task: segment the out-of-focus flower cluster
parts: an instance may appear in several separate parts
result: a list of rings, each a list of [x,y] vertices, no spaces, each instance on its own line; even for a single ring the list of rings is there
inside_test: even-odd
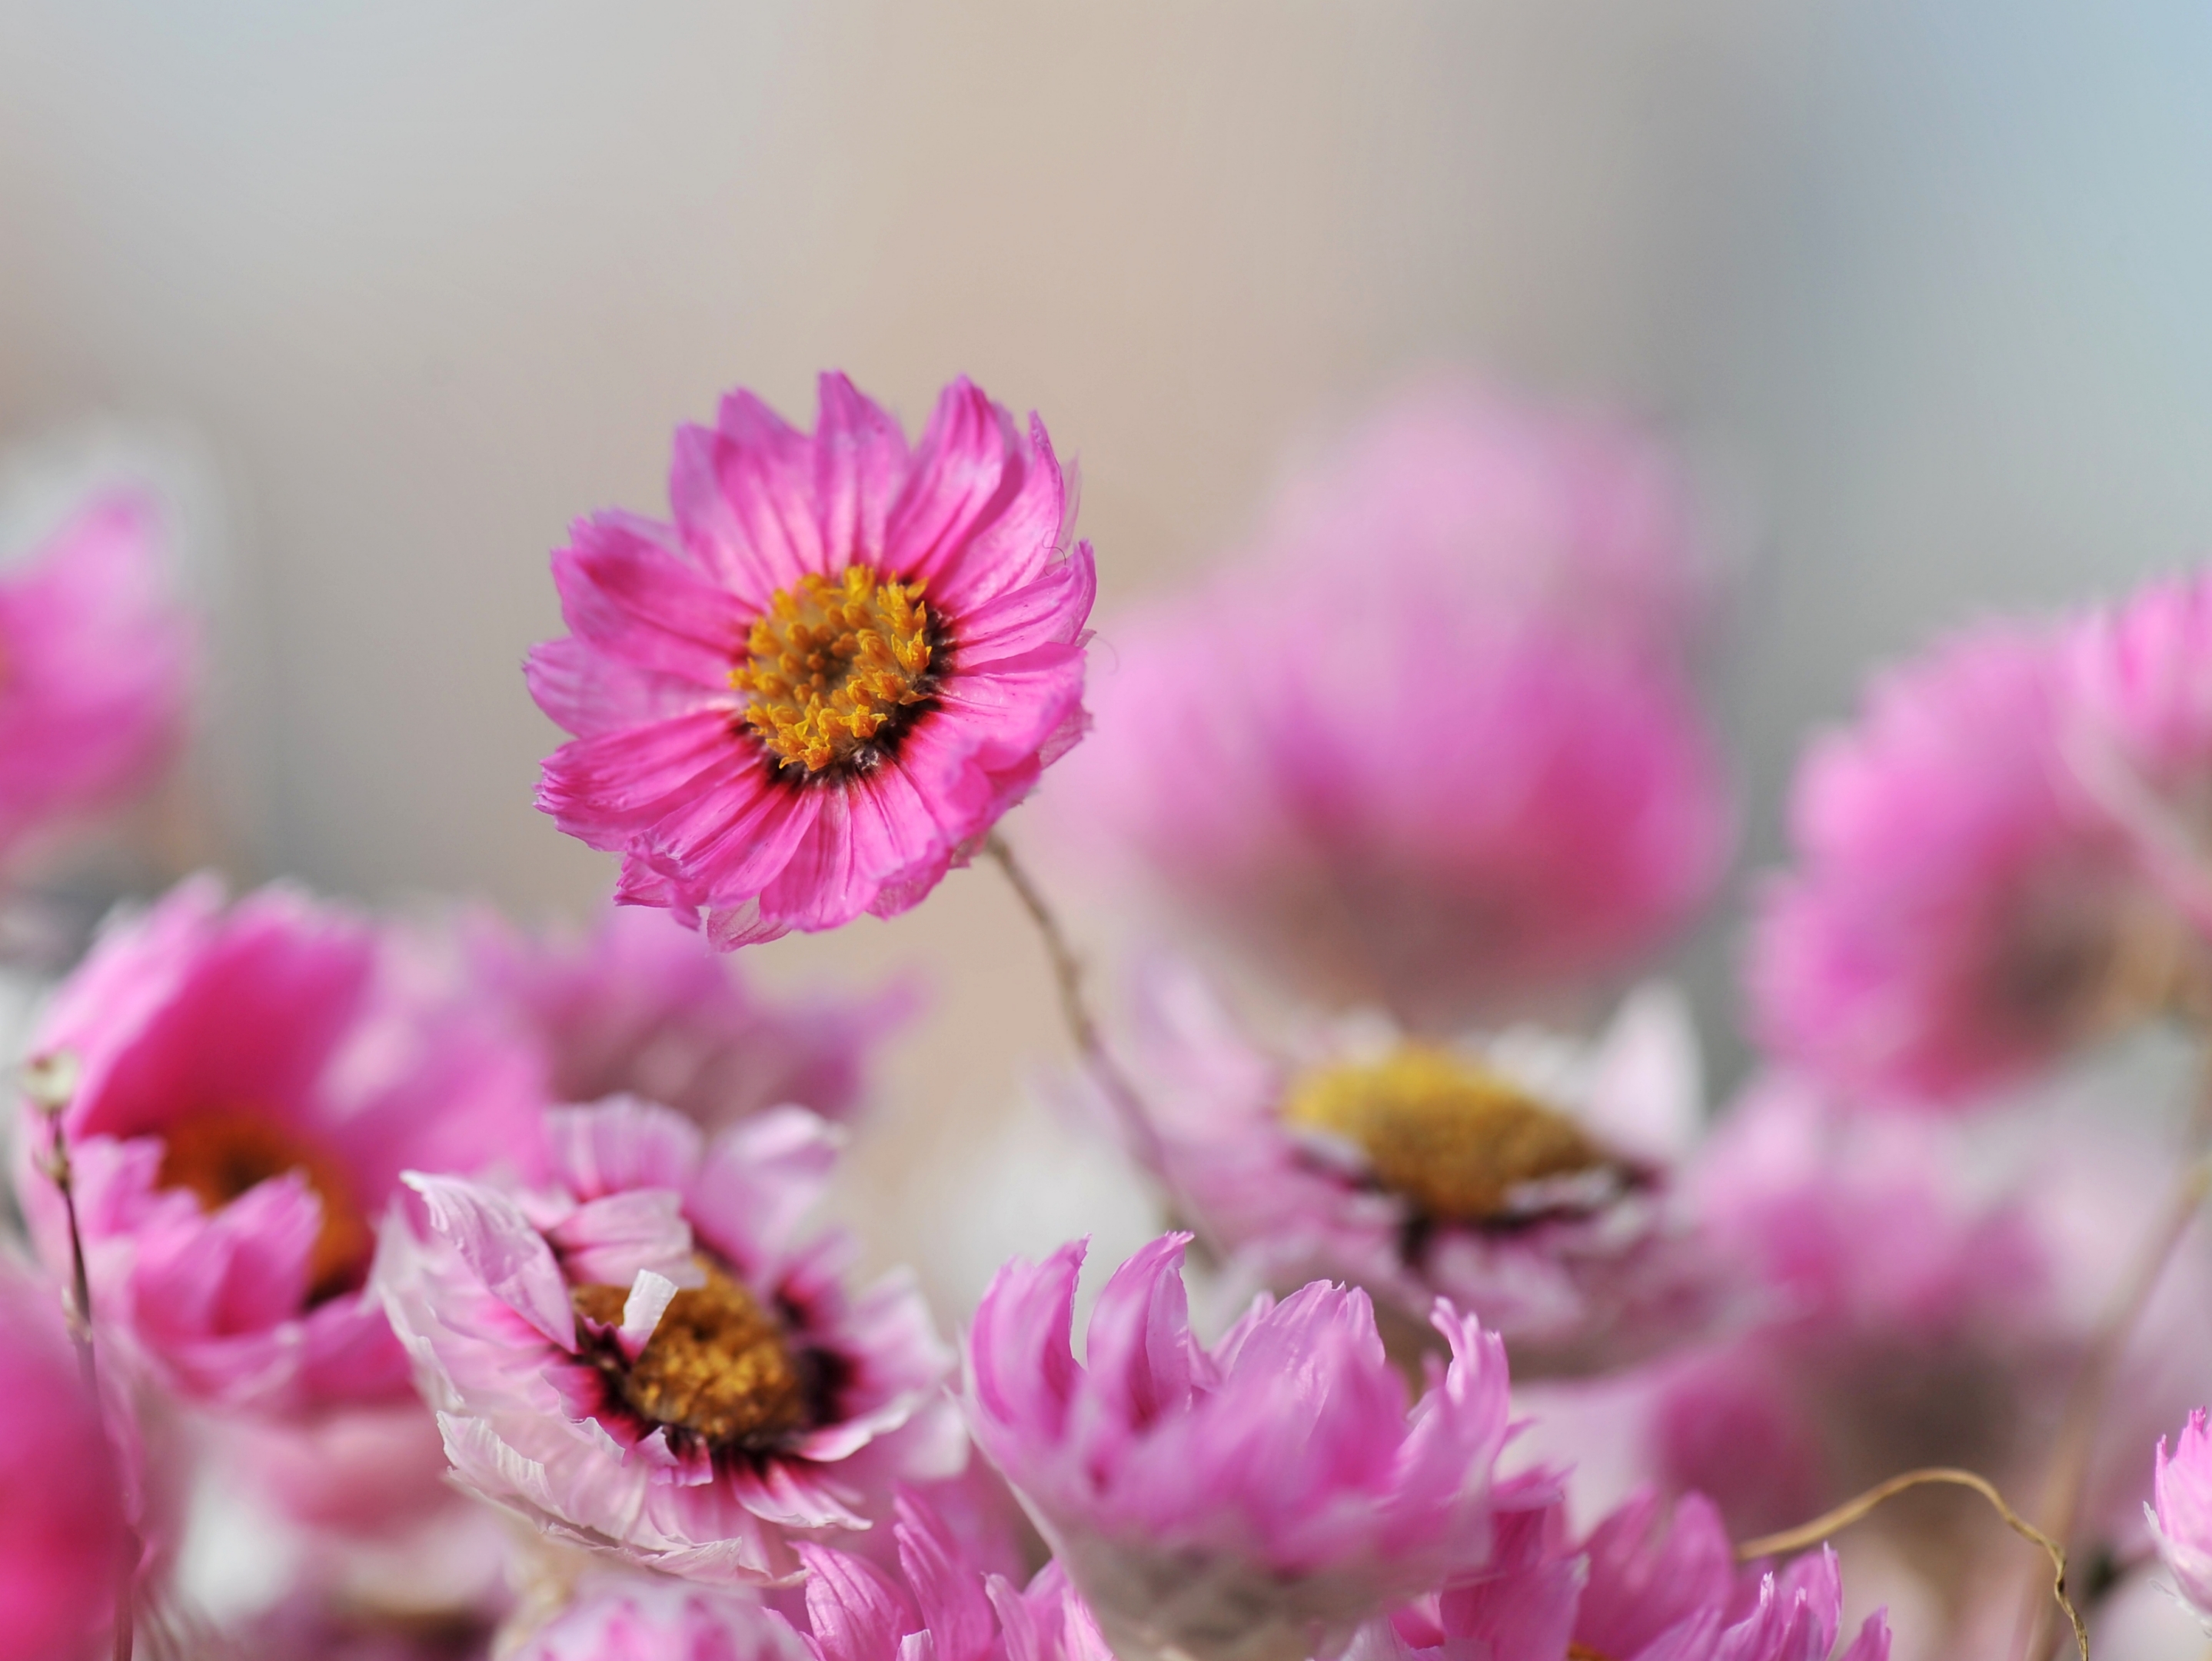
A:
[[[1091,630],[1095,573],[1051,440],[958,380],[916,438],[836,374],[806,431],[742,391],[676,439],[668,522],[611,511],[580,520],[552,566],[568,633],[531,654],[529,690],[571,738],[545,760],[540,806],[617,864],[611,905],[582,933],[521,928],[481,905],[380,916],[279,884],[234,897],[210,875],[118,911],[46,998],[27,1050],[11,1152],[25,1240],[0,1269],[0,1661],[119,1654],[404,1661],[1881,1661],[1900,1656],[2051,1652],[2073,1619],[2140,1645],[2177,1598],[2212,1623],[2212,1274],[2194,1220],[2212,1177],[2212,578],[2183,577],[2075,616],[1980,625],[1876,678],[1856,721],[1813,743],[1796,787],[1790,868],[1755,886],[1744,991],[1758,1057],[1736,1098],[1712,1112],[1687,1000],[1654,969],[1723,896],[1738,815],[1705,687],[1728,587],[1678,465],[1633,424],[1440,382],[1395,404],[1285,484],[1247,544],[1194,582]],[[766,992],[735,948],[908,910],[979,858],[1000,866],[1042,931],[1079,1060],[1042,1095],[1158,1202],[1159,1233],[1085,1291],[1086,1241],[1008,1261],[974,1307],[933,1310],[912,1274],[860,1275],[865,1241],[816,1214],[886,1075],[880,1040],[920,1011],[906,990],[798,999]],[[192,624],[168,590],[153,510],[107,497],[0,582],[0,854],[14,855],[146,787],[187,728]],[[197,1591],[222,1554],[258,1591],[222,1608]],[[1015,851],[1000,822],[1043,783]],[[1918,1487],[1978,1483],[1996,1512]]]

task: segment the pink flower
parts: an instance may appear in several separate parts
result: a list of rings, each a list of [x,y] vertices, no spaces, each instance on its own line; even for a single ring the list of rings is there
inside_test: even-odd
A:
[[[794,1107],[754,1115],[706,1144],[692,1123],[657,1104],[619,1100],[547,1114],[551,1186],[514,1194],[462,1178],[409,1173],[428,1218],[426,1233],[395,1213],[384,1227],[375,1280],[442,1422],[447,1453],[461,1482],[554,1535],[674,1574],[726,1583],[786,1580],[798,1573],[794,1534],[868,1528],[893,1482],[949,1475],[965,1456],[956,1411],[941,1387],[950,1362],[909,1281],[896,1276],[850,1298],[838,1278],[851,1246],[842,1234],[799,1243],[795,1229],[818,1195],[833,1159],[833,1132],[815,1116]]]
[[[1088,544],[1066,550],[1070,502],[1042,423],[1023,437],[1007,414],[963,379],[946,388],[917,448],[910,452],[896,424],[837,374],[822,377],[817,432],[800,435],[745,391],[725,399],[717,428],[680,430],[671,483],[674,527],[611,513],[579,522],[553,564],[572,636],[538,647],[529,660],[529,684],[542,709],[576,738],[547,759],[539,803],[570,835],[623,855],[620,900],[669,908],[722,947],[908,910],[960,861],[1083,730],[1084,632],[1096,581]]]
[[[1401,416],[1292,496],[1258,547],[1187,593],[1120,619],[1093,688],[1097,731],[1057,786],[1048,812],[1085,867],[1136,860],[1178,908],[1221,928],[1267,969],[1337,1001],[1379,1001],[1405,1023],[1431,1027],[1518,1013],[1565,988],[1617,973],[1691,916],[1711,892],[1733,841],[1729,790],[1684,666],[1688,557],[1652,458],[1614,438],[1479,407]],[[1671,615],[1668,623],[1632,622],[1648,603]]]
[[[153,507],[140,496],[118,493],[95,498],[21,566],[0,575],[0,850],[10,849],[58,818],[112,805],[149,785],[182,737],[195,631],[167,593]]]
[[[1510,1344],[1517,1372],[1586,1371],[1695,1337],[1725,1301],[1729,1279],[1667,1194],[1668,1168],[1691,1148],[1703,1112],[1695,1039],[1680,1001],[1656,987],[1631,998],[1600,1042],[1588,1046],[1528,1026],[1448,1046],[1348,1023],[1330,1040],[1302,1031],[1305,1055],[1271,1054],[1244,1032],[1194,973],[1163,966],[1141,983],[1136,1055],[1165,1183],[1196,1230],[1225,1259],[1232,1293],[1259,1286],[1285,1293],[1316,1276],[1348,1281],[1417,1324],[1441,1296],[1482,1313]]]
[[[1112,1654],[1088,1609],[1071,1588],[1056,1564],[1048,1564],[1024,1589],[981,1560],[930,1506],[915,1494],[901,1494],[892,1532],[897,1550],[895,1574],[833,1548],[811,1544],[799,1547],[809,1570],[805,1595],[807,1646],[816,1661],[908,1661],[918,1647],[933,1661],[1112,1661]]]
[[[2158,1445],[2154,1474],[2154,1501],[2145,1508],[2160,1555],[2180,1596],[2202,1619],[2212,1625],[2212,1432],[2208,1431],[2206,1410],[2193,1410],[2171,1455],[2162,1437]]]
[[[1210,1351],[1192,1338],[1180,1269],[1185,1236],[1167,1235],[1115,1270],[1089,1321],[1087,1369],[1072,1357],[1073,1299],[1085,1247],[1074,1243],[1036,1266],[1018,1260],[1003,1269],[981,1301],[969,1342],[969,1421],[980,1445],[1022,1495],[1119,1655],[1262,1658],[1334,1655],[1360,1621],[1392,1603],[1478,1573],[1489,1556],[1494,1511],[1533,1502],[1544,1478],[1498,1490],[1492,1469],[1508,1433],[1505,1361],[1501,1342],[1440,1301],[1434,1317],[1452,1346],[1450,1368],[1431,1367],[1431,1388],[1408,1415],[1405,1383],[1386,1357],[1366,1295],[1316,1282],[1279,1305],[1266,1296]]]
[[[508,1661],[807,1661],[798,1634],[779,1617],[744,1597],[696,1585],[645,1577],[608,1578],[587,1582],[567,1607],[507,1654]]]
[[[665,1104],[711,1129],[771,1106],[796,1104],[831,1119],[849,1116],[861,1106],[866,1068],[878,1043],[902,1018],[911,1000],[895,991],[868,1001],[779,1001],[761,995],[737,970],[662,912],[610,906],[586,937],[526,937],[487,910],[467,918],[463,932],[474,983],[503,1000],[545,1060],[548,1098],[573,1104],[629,1093]]]
[[[373,1221],[398,1191],[402,1169],[474,1169],[529,1147],[538,1109],[529,1060],[468,1007],[410,986],[380,933],[364,920],[281,887],[263,890],[226,910],[218,884],[196,879],[142,916],[114,925],[57,995],[33,1037],[33,1054],[70,1053],[82,1072],[62,1122],[70,1148],[97,1314],[185,1395],[203,1402],[283,1415],[408,1399],[406,1364],[379,1306],[361,1295],[374,1245]],[[18,1186],[41,1256],[58,1269],[69,1262],[59,1199],[29,1154],[45,1143],[45,1127],[27,1113],[19,1138]]]
[[[125,1477],[100,1407],[65,1330],[56,1296],[11,1265],[0,1268],[0,1323],[7,1335],[0,1348],[0,1661],[72,1661],[108,1654],[112,1617],[135,1559],[126,1503]]]

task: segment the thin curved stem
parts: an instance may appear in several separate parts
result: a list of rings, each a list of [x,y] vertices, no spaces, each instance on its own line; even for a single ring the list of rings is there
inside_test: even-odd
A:
[[[2070,1600],[2066,1585],[2067,1561],[2063,1548],[2056,1539],[2021,1516],[1987,1478],[1961,1468],[1934,1467],[1909,1470],[1890,1478],[1802,1526],[1742,1542],[1736,1549],[1739,1561],[1796,1552],[1820,1543],[1865,1517],[1894,1496],[1925,1485],[1966,1488],[1979,1494],[1994,1508],[2009,1529],[2043,1551],[2052,1567],[2051,1596],[2072,1627],[2081,1661],[2088,1661],[2089,1651],[2086,1625]]]
[[[994,831],[985,840],[983,851],[1000,868],[1040,934],[1053,970],[1063,1017],[1075,1046],[1114,1113],[1137,1159],[1162,1183],[1168,1181],[1161,1141],[1140,1095],[1109,1048],[1090,1005],[1085,966],[1050,905],[1006,841]]]

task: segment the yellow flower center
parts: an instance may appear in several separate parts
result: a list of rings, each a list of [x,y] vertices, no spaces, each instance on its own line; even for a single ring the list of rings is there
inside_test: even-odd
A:
[[[835,579],[809,574],[793,589],[780,589],[749,632],[747,660],[729,673],[732,687],[753,694],[743,716],[781,766],[813,774],[836,764],[868,765],[880,757],[906,717],[931,695],[933,642],[931,618],[920,597],[924,584],[884,581],[871,566],[855,563]]]
[[[1282,1110],[1286,1121],[1343,1138],[1363,1150],[1376,1183],[1407,1198],[1424,1217],[1440,1221],[1493,1222],[1516,1215],[1516,1195],[1528,1184],[1604,1170],[1613,1162],[1572,1119],[1538,1101],[1515,1084],[1454,1054],[1433,1046],[1407,1043],[1379,1062],[1338,1064],[1317,1069],[1296,1082]]]
[[[707,1284],[676,1292],[646,1347],[633,1362],[609,1347],[592,1356],[622,1402],[651,1423],[677,1427],[720,1448],[763,1451],[775,1447],[806,1426],[811,1406],[806,1378],[779,1323],[743,1287],[718,1265],[701,1257]],[[571,1297],[577,1313],[609,1325],[620,1323],[629,1289],[604,1284],[572,1287]]]
[[[185,1189],[211,1214],[264,1182],[299,1170],[322,1205],[322,1223],[309,1258],[309,1302],[317,1304],[360,1285],[374,1247],[374,1234],[338,1162],[264,1115],[245,1110],[216,1110],[189,1116],[163,1130],[164,1149],[155,1183],[162,1189]]]

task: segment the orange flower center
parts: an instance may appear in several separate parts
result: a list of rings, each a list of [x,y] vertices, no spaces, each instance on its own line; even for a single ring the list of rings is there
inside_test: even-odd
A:
[[[902,718],[930,696],[934,647],[930,615],[920,599],[923,585],[885,581],[870,566],[855,563],[834,580],[811,574],[772,596],[769,611],[753,623],[747,643],[748,659],[729,673],[732,687],[753,694],[744,718],[782,767],[814,774],[837,764],[866,764],[896,732]]]
[[[192,1115],[164,1129],[165,1146],[156,1183],[162,1189],[185,1189],[210,1213],[218,1210],[263,1183],[298,1170],[322,1205],[322,1223],[309,1257],[309,1303],[319,1303],[359,1285],[374,1248],[374,1233],[337,1161],[263,1114],[244,1110],[216,1110]]]
[[[751,1450],[772,1449],[806,1425],[811,1410],[807,1380],[779,1322],[719,1265],[700,1257],[707,1284],[676,1292],[643,1351],[631,1362],[609,1348],[592,1358],[624,1404],[652,1423],[678,1427],[717,1447]],[[605,1324],[619,1323],[629,1293],[626,1287],[594,1284],[571,1288],[575,1311]]]
[[[1286,1121],[1341,1137],[1363,1150],[1376,1183],[1405,1197],[1425,1217],[1443,1221],[1495,1222],[1516,1214],[1516,1193],[1529,1184],[1607,1169],[1613,1161],[1569,1116],[1548,1107],[1511,1082],[1453,1053],[1433,1046],[1407,1043],[1379,1062],[1338,1064],[1317,1069],[1296,1082],[1282,1110]]]

